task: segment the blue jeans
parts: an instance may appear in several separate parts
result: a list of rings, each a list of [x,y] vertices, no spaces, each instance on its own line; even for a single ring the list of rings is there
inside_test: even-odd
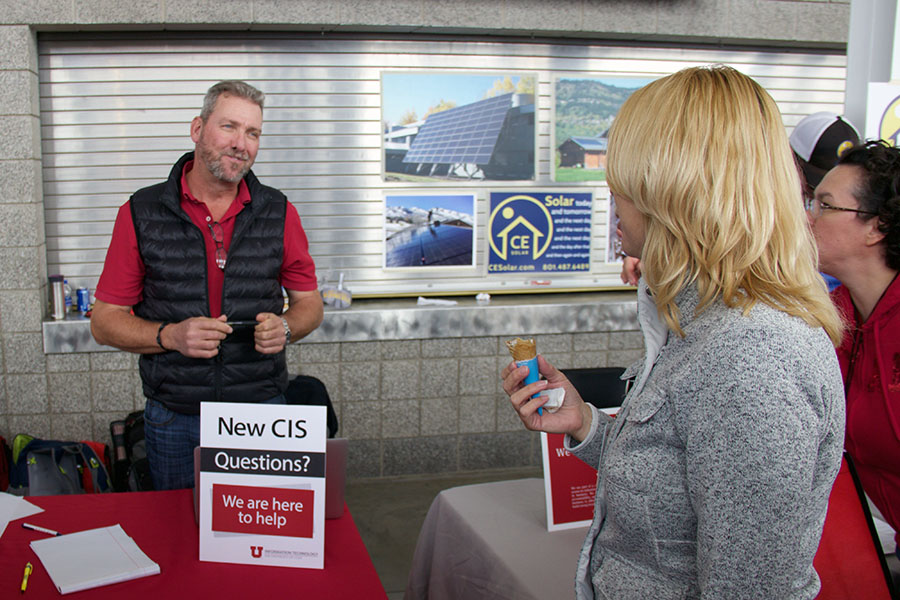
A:
[[[159,490],[190,488],[194,486],[194,468],[193,449],[200,445],[200,415],[181,414],[170,410],[158,401],[147,399],[144,412],[144,430],[147,454],[154,489]],[[286,400],[283,394],[263,402],[269,404],[285,404]]]

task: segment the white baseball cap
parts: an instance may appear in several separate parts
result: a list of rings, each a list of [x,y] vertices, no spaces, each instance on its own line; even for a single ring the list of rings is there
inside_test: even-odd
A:
[[[859,143],[859,135],[854,126],[837,114],[824,111],[812,114],[802,119],[795,127],[789,138],[791,148],[801,160],[801,166],[810,184],[817,185],[827,171],[834,167],[842,154],[851,147]]]

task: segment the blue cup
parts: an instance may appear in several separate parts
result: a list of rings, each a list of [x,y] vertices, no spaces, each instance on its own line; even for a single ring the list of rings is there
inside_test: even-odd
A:
[[[517,367],[527,366],[529,368],[529,372],[524,381],[524,386],[538,381],[540,377],[537,357],[526,360],[514,362]],[[542,406],[538,410],[538,414],[542,416]],[[533,399],[537,397],[541,394],[537,393],[532,396]]]

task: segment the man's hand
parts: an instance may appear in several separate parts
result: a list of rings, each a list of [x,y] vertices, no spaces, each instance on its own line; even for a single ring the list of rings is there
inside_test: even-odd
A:
[[[180,322],[167,325],[160,334],[165,349],[177,351],[186,356],[197,358],[210,358],[218,355],[220,342],[231,332],[231,328],[226,323],[227,317],[223,315],[215,319],[204,317],[193,317]]]
[[[131,306],[110,304],[97,300],[94,304],[91,321],[91,331],[98,344],[108,345],[125,351],[143,354],[154,354],[169,351],[176,351],[188,356],[200,358],[208,358],[217,355],[220,342],[233,330],[226,323],[227,317],[223,315],[216,319],[205,317],[193,317],[180,322],[167,324],[160,332],[160,321],[142,319],[131,313]],[[157,343],[157,334],[162,342],[162,349]]]
[[[254,330],[255,350],[263,354],[275,354],[282,351],[285,347],[286,341],[284,328],[281,317],[272,313],[264,312],[258,314],[256,317],[258,324]]]

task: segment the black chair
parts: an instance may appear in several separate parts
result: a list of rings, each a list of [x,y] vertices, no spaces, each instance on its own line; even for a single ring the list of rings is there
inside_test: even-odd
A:
[[[337,416],[325,384],[315,377],[303,375],[296,375],[290,381],[288,387],[284,394],[288,405],[314,405],[327,407],[327,420],[328,438],[335,438],[339,427]]]
[[[626,392],[626,382],[620,379],[625,369],[620,367],[603,367],[599,368],[561,369],[584,400],[599,408],[609,408],[621,406]]]

